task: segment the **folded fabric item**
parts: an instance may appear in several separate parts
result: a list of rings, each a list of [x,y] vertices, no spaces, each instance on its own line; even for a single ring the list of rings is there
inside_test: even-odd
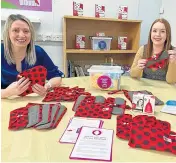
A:
[[[10,116],[9,125],[8,129],[13,130],[20,130],[24,128],[28,125],[28,109],[25,108],[27,107],[22,107],[17,109],[16,109],[10,112]]]
[[[167,51],[165,51],[160,54],[154,55],[147,59],[146,67],[149,68],[153,68],[157,69],[165,67],[167,63],[169,57],[169,53],[168,55]]]
[[[126,108],[126,101],[121,98],[114,98],[108,97],[107,99],[102,96],[92,96],[80,95],[75,102],[73,106],[72,110],[75,111],[75,116],[86,117],[97,118],[101,118],[110,119],[112,114],[120,115],[125,113],[124,112]]]
[[[55,120],[53,120],[51,128],[56,128],[59,123],[64,115],[66,113],[67,109],[64,105],[60,105],[60,109],[58,113],[59,114],[56,114]]]
[[[27,127],[31,127],[37,124],[38,122],[39,124],[40,119],[39,118],[40,106],[38,105],[34,105],[36,106],[29,107],[28,110],[28,123],[26,127],[29,128]]]
[[[35,103],[29,103],[26,105],[26,109],[27,107],[28,109],[33,106],[39,106],[39,114],[38,119],[39,117],[38,122],[38,123],[42,121],[42,108],[43,104]]]
[[[41,125],[43,125],[49,123],[51,121],[51,117],[52,107],[54,104],[50,105],[52,104],[46,104],[42,105],[42,120],[34,126],[36,128]]]
[[[90,93],[89,92],[85,92],[85,88],[73,87],[74,88],[64,87],[55,87],[53,90],[53,92],[48,92],[43,100],[43,102],[58,101],[56,102],[65,101],[74,101],[81,95],[90,95]]]
[[[84,100],[82,101],[81,102],[77,109],[76,108],[75,116],[83,117],[100,118],[109,119],[111,118],[112,106],[110,106],[106,103],[105,102],[101,103],[98,103],[98,97],[90,96],[86,96]]]
[[[136,91],[121,90],[116,90],[114,91],[108,92],[108,94],[114,94],[118,93],[123,92],[126,98],[132,103],[133,96],[134,92],[136,95],[136,93],[140,93],[148,95],[154,95],[152,93],[146,90]],[[155,96],[155,105],[164,105],[164,102],[159,99]]]
[[[28,89],[19,96],[24,96],[29,94],[34,92],[32,90],[32,89],[31,85],[32,86],[37,83],[38,84],[42,85],[43,86],[44,86],[47,74],[47,71],[45,67],[41,66],[36,66],[32,68],[24,71],[18,74],[17,76],[17,80],[21,79],[22,77],[29,78],[29,79],[31,82],[31,83]]]
[[[53,105],[52,108],[51,117],[51,121],[48,123],[40,125],[37,126],[36,129],[51,129],[56,128],[59,123],[64,115],[66,113],[67,109],[66,107],[60,104],[55,104],[57,105]]]
[[[133,117],[131,116],[133,115],[125,114],[123,115],[117,116],[117,124],[116,133],[117,137],[124,139],[129,140],[128,145],[131,147],[136,148],[151,149],[161,151],[166,151],[171,152],[176,155],[176,133],[172,131],[171,132],[171,127],[169,122],[156,119],[154,116],[140,115]]]
[[[52,126],[52,122],[55,121],[55,120],[60,108],[60,104],[56,104],[58,105],[53,105],[52,108],[51,114],[51,118],[49,122],[50,123],[42,124],[39,125],[38,123],[37,126],[34,128],[39,129],[45,129],[53,127]]]
[[[10,112],[9,129],[12,130],[19,130],[32,127],[36,129],[52,129],[56,128],[59,123],[66,112],[67,110],[67,108],[59,103],[53,104],[42,104],[32,103],[28,103],[27,106],[16,109]],[[42,114],[39,113],[41,112]]]

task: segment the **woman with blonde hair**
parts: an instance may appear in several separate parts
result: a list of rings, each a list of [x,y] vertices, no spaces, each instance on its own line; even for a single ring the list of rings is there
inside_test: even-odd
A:
[[[28,78],[21,78],[20,80],[16,81],[18,74],[23,71],[39,65],[44,66],[47,70],[47,77],[48,83],[45,84],[45,86],[42,86],[36,83],[36,84],[32,86],[32,91],[40,95],[45,95],[48,89],[61,85],[61,79],[64,75],[52,61],[46,52],[39,46],[35,45],[35,34],[34,29],[32,24],[25,16],[18,14],[17,15],[11,14],[8,18],[5,24],[3,36],[3,42],[5,42],[1,44],[1,98],[6,98],[15,95],[19,95],[23,93],[23,92],[27,90],[31,82]]]
[[[162,18],[163,19],[158,19],[154,21],[150,29],[150,31],[147,45],[141,46],[138,51],[134,59],[130,72],[131,77],[138,78],[142,77],[150,79],[166,81],[171,84],[172,84],[176,83],[176,75],[174,75],[176,70],[176,50],[171,44],[171,28],[169,23],[166,19]]]

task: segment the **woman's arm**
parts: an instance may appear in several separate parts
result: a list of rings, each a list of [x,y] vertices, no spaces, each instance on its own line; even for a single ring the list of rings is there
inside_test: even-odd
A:
[[[52,88],[57,87],[61,85],[62,79],[61,77],[55,77],[51,79],[45,84],[45,87],[47,90]]]
[[[138,66],[138,62],[141,58],[142,59],[144,48],[144,46],[141,46],[136,54],[136,55],[134,59],[133,63],[131,67],[130,74],[130,76],[134,78],[138,78],[142,77],[143,70],[138,67],[137,64]]]
[[[6,89],[1,89],[1,97],[2,99],[7,98],[11,96],[11,93]]]
[[[31,83],[28,78],[26,80],[24,77],[22,78],[16,82],[11,83],[6,89],[1,89],[1,98],[7,98],[14,95],[19,95],[28,89],[28,88]]]
[[[168,54],[171,55],[169,57],[169,61],[168,70],[166,75],[166,79],[167,83],[172,84],[176,83],[176,75],[174,75],[176,70],[176,48],[171,49],[173,50],[168,50]]]
[[[176,60],[175,62],[171,62],[173,63],[169,62],[168,69],[166,76],[166,79],[167,83],[172,84],[176,83]]]

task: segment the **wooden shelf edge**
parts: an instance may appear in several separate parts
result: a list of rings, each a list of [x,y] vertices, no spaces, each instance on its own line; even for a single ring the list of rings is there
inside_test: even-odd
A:
[[[84,49],[66,49],[65,52],[68,53],[76,53],[81,54],[82,53],[87,54],[85,53],[90,54],[92,53],[93,54],[97,53],[95,54],[106,54],[110,53],[110,54],[125,53],[137,53],[137,51],[135,50],[98,50]]]
[[[141,20],[128,20],[130,19],[124,20],[120,19],[116,18],[118,19],[114,18],[100,18],[92,17],[78,16],[73,16],[65,15],[64,18],[67,19],[78,19],[91,20],[95,20],[100,21],[98,20],[103,21],[101,20],[106,21],[110,21],[123,22],[127,22],[131,23],[132,22],[136,23],[140,23],[143,21]]]

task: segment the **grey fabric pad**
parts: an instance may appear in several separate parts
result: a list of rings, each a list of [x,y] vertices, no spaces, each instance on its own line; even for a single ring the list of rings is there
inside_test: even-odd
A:
[[[105,98],[102,96],[96,96],[95,101],[95,103],[104,103],[105,102]]]
[[[40,125],[35,128],[37,129],[46,129],[51,127],[49,126],[51,126],[55,115],[57,111],[60,107],[60,104],[55,104],[57,105],[53,105],[52,108],[51,117],[51,121],[49,123]]]
[[[117,115],[122,115],[124,111],[124,109],[116,106],[114,108],[113,106],[112,114]],[[123,105],[125,102],[126,101],[122,98],[115,98],[115,104],[118,105]]]
[[[57,127],[55,126],[61,115],[64,111],[65,111],[66,107],[62,105],[61,104],[60,109],[58,113],[54,123],[53,124],[53,128]]]
[[[26,127],[28,128],[33,126],[39,122],[39,116],[40,106],[38,105],[34,105],[36,106],[30,106],[32,107],[28,108],[28,125]]]
[[[159,99],[155,96],[155,105],[164,105],[164,102]],[[142,93],[148,95],[154,95],[152,93],[145,90],[141,91],[138,93]],[[133,99],[133,94],[136,92],[138,92],[138,91],[129,91],[128,93],[131,99]]]
[[[124,109],[122,108],[117,107],[113,107],[113,109],[112,114],[115,115],[122,115],[124,113]]]
[[[77,99],[75,105],[74,105],[72,110],[75,111],[76,111],[82,100],[83,101],[85,99],[86,95],[80,95]]]
[[[125,102],[126,101],[122,98],[115,98],[115,104],[119,105],[123,105]]]
[[[36,128],[38,126],[41,125],[48,123],[49,112],[50,108],[50,104],[44,104],[42,107],[42,121],[35,125]]]

